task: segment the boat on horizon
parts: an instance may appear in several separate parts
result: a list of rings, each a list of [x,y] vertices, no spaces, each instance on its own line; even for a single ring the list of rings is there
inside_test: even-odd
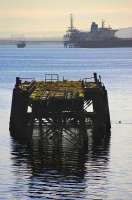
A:
[[[17,48],[24,48],[26,46],[26,42],[25,41],[21,41],[17,43]]]

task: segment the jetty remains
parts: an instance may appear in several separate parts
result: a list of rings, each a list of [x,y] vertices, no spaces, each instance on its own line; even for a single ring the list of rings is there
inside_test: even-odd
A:
[[[43,81],[38,81],[30,79],[23,79],[19,77],[16,77],[16,82],[15,86],[13,90],[11,111],[10,118],[10,123],[9,127],[11,135],[16,138],[31,138],[33,134],[33,130],[37,127],[43,135],[47,137],[51,136],[59,139],[63,136],[64,132],[76,140],[77,137],[83,141],[87,141],[87,128],[92,128],[93,132],[97,136],[100,134],[106,135],[110,132],[111,126],[109,109],[107,91],[104,85],[101,80],[101,77],[94,73],[92,77],[77,81],[71,81],[63,79],[64,80],[59,80],[59,74],[45,74],[45,77]],[[73,128],[79,130],[78,134],[73,131]]]

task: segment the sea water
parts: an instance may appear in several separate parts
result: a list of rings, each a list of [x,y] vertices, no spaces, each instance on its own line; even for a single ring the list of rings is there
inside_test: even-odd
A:
[[[78,199],[91,200],[95,199],[112,200],[132,200],[132,48],[91,49],[64,48],[60,46],[37,46],[27,45],[26,48],[17,48],[14,46],[0,46],[0,200],[15,200],[46,199],[73,200]],[[111,136],[108,140],[97,143],[91,140],[88,145],[88,150],[84,152],[82,149],[73,148],[72,145],[66,148],[60,148],[54,147],[36,138],[32,142],[32,144],[22,144],[10,137],[9,130],[9,122],[11,105],[12,93],[16,77],[31,78],[38,80],[43,80],[46,73],[57,73],[61,78],[76,80],[93,76],[93,71],[102,76],[102,80],[108,91],[111,120],[112,125]]]

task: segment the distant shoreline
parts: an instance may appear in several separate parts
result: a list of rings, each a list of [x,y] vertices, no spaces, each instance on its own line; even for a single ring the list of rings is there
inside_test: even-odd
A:
[[[63,44],[63,41],[59,41],[53,40],[50,41],[46,40],[25,40],[26,44],[29,45],[37,45],[48,44],[52,43],[53,44]],[[5,40],[1,39],[3,40],[0,40],[0,45],[15,45],[20,41],[22,40],[7,40],[9,39]]]

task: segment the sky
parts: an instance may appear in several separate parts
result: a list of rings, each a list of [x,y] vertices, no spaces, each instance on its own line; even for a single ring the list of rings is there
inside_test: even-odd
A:
[[[106,25],[110,25],[114,28],[132,27],[132,0],[0,0],[0,36],[13,36],[11,37],[23,35],[34,36],[44,36],[46,37],[59,36],[63,35],[69,25],[69,17],[70,13],[73,13],[74,19],[74,26],[82,30],[89,30],[92,21],[95,21],[100,24],[102,19],[105,19]]]

